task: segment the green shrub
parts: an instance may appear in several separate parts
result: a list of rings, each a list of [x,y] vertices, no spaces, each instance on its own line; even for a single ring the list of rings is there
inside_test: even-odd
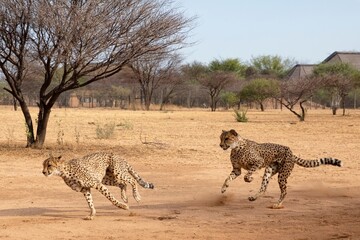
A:
[[[235,112],[234,116],[237,122],[247,122],[248,120],[247,115],[246,117],[247,111],[248,110],[234,110],[234,114]]]

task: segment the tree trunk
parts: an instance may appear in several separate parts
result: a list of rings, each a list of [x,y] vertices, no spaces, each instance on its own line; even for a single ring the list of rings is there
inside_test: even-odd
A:
[[[300,101],[301,114],[299,118],[300,121],[305,121],[306,110],[305,109],[303,105],[303,103],[307,102],[304,100],[305,101]]]
[[[186,99],[187,103],[187,108],[191,108],[192,107],[191,104],[191,100],[192,96],[191,89],[189,89],[187,97],[187,101]]]
[[[337,111],[337,107],[335,106],[333,106],[332,109],[332,114],[335,115],[336,115]]]
[[[302,114],[297,113],[293,108],[293,106],[289,104],[288,106],[284,101],[280,101],[281,106],[284,106],[285,107],[291,112],[301,121],[305,121],[305,116],[306,112],[305,109],[302,104],[306,102],[307,101],[302,101],[301,100],[300,105],[302,112]]]
[[[42,148],[45,141],[47,129],[48,121],[50,116],[51,108],[52,107],[45,106],[40,104],[39,108],[38,121],[37,132],[36,139],[32,146],[32,147],[37,148]]]
[[[149,98],[149,96],[144,96],[144,100],[145,100],[144,102],[145,106],[145,110],[148,111],[150,110],[150,106],[151,102]]]
[[[151,98],[151,92],[146,88],[142,88],[143,101],[144,105],[146,111],[149,111],[150,110]]]
[[[261,111],[264,112],[264,106],[262,102],[259,102]]]
[[[13,105],[14,111],[17,111],[17,101],[15,97],[13,97]]]
[[[331,101],[332,114],[335,115],[337,114],[337,110],[340,104],[339,103],[340,100],[341,102],[341,98],[339,101],[339,98],[340,98],[338,94],[335,94],[333,93]]]
[[[34,129],[32,119],[27,104],[26,105],[25,101],[19,101],[20,106],[25,119],[26,131],[27,143],[26,147],[30,147],[34,144],[35,140],[34,133]]]
[[[215,96],[214,95],[210,95],[210,99],[211,103],[210,102],[211,107],[211,111],[214,112],[216,111],[216,109]]]

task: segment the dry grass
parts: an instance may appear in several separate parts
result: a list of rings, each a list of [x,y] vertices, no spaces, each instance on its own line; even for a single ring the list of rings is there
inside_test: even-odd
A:
[[[280,235],[287,239],[355,239],[360,236],[359,224],[360,170],[360,111],[350,110],[347,116],[332,116],[330,110],[309,110],[306,122],[300,122],[288,111],[271,110],[266,112],[248,111],[249,122],[245,123],[236,122],[232,111],[210,112],[205,109],[157,111],[125,111],[110,109],[53,109],[49,124],[45,147],[41,150],[25,149],[26,131],[21,111],[14,112],[11,108],[2,106],[0,110],[0,168],[2,191],[0,195],[0,239],[46,239],[50,236],[54,239],[116,239],[120,238],[141,239],[228,239],[232,238],[257,239],[277,239]],[[62,154],[64,158],[78,157],[93,151],[112,151],[125,157],[145,179],[155,183],[156,189],[152,191],[140,189],[144,201],[138,205],[130,200],[131,213],[116,209],[102,196],[94,192],[94,200],[99,214],[92,223],[80,220],[89,212],[82,196],[72,191],[58,178],[45,178],[41,173],[41,162],[49,153]],[[275,202],[279,195],[276,179],[272,179],[267,195],[254,202],[248,202],[246,197],[259,188],[262,172],[257,172],[253,183],[247,185],[241,177],[233,182],[225,195],[220,195],[221,185],[231,170],[228,153],[220,149],[218,137],[222,129],[235,128],[244,137],[261,142],[275,142],[290,146],[295,154],[304,158],[313,158],[331,156],[343,160],[344,168],[323,167],[308,170],[297,166],[289,180],[289,189],[284,209],[276,211],[266,208]],[[109,139],[99,139],[96,134],[97,124],[115,123],[114,135]],[[30,109],[35,117],[37,109]],[[110,189],[118,196],[119,192],[115,189]]]

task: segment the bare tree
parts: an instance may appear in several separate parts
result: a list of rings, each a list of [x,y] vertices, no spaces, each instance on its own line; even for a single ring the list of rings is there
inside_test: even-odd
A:
[[[169,103],[174,96],[181,91],[184,91],[184,84],[185,80],[181,74],[180,73],[180,69],[178,68],[176,69],[174,69],[174,70],[169,76],[161,85],[159,90],[161,91],[161,95],[160,110],[163,110],[164,106]]]
[[[187,64],[183,65],[181,68],[181,73],[184,79],[185,83],[184,90],[187,91],[186,96],[186,105],[189,109],[190,108],[194,106],[198,106],[202,105],[204,106],[207,101],[208,97],[206,96],[207,94],[204,90],[202,86],[200,85],[199,80],[201,76],[209,72],[209,68],[205,65],[202,63],[195,61],[194,62]]]
[[[146,110],[150,110],[151,101],[155,90],[158,89],[161,84],[165,84],[172,80],[180,64],[181,60],[178,55],[171,55],[160,53],[159,55],[155,55],[145,56],[144,57],[132,62],[130,66],[134,73],[134,77],[140,85],[142,96],[143,101],[144,99],[144,105]]]
[[[47,126],[51,110],[62,92],[79,88],[108,77],[118,72],[126,65],[146,54],[165,52],[172,52],[179,48],[183,47],[193,19],[184,17],[183,13],[172,7],[168,1],[162,0],[130,0],[126,1],[108,0],[60,0],[56,1],[38,0],[3,0],[0,9],[0,66],[10,87],[5,89],[14,96],[20,104],[28,129],[27,146],[40,148],[44,144]],[[38,97],[39,112],[37,118],[37,131],[35,137],[32,118],[23,95],[23,81],[26,71],[27,61],[29,57],[42,65],[44,75]],[[54,76],[61,70],[60,78]]]
[[[220,98],[220,94],[222,90],[236,80],[237,78],[235,74],[231,72],[217,71],[213,71],[201,76],[200,75],[199,81],[201,85],[205,87],[208,91],[210,98],[210,103],[211,111],[216,111],[218,102],[219,102]]]
[[[311,98],[316,90],[323,86],[323,82],[318,80],[314,77],[304,77],[304,78],[293,80],[285,80],[280,83],[281,93],[277,98],[278,101],[295,115],[301,121],[305,121],[306,111],[304,104]],[[300,107],[300,113],[298,113],[295,107],[298,103]]]
[[[189,81],[195,85],[198,83],[204,89],[208,92],[210,99],[210,103],[211,111],[216,111],[217,105],[221,98],[220,93],[227,88],[226,87],[235,82],[243,72],[245,68],[238,59],[232,59],[218,60],[214,59],[208,66],[196,61],[190,64],[185,65],[182,70],[184,75]]]

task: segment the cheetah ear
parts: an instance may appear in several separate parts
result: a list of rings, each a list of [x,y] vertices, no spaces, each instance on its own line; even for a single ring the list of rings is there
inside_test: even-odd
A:
[[[61,155],[57,157],[54,157],[51,151],[49,154],[50,159],[51,158],[55,158],[56,160],[60,160],[62,156]]]
[[[230,132],[232,134],[235,136],[238,136],[238,133],[233,129],[231,129]]]
[[[226,130],[222,130],[222,133],[228,132]]]

